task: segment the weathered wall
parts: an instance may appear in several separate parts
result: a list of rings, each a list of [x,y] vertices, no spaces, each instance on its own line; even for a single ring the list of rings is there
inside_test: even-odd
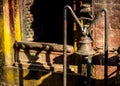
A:
[[[116,65],[115,67],[116,63],[117,53],[115,51],[120,45],[120,0],[93,0],[93,4],[94,14],[95,14],[99,15],[98,14],[101,9],[106,8],[108,11],[108,38],[109,42],[108,40],[109,53],[108,66],[109,64],[108,69],[108,78],[109,82],[108,84],[116,86],[118,85],[115,85],[119,83],[117,83],[115,84],[117,75],[115,74],[119,71],[116,71]],[[104,47],[104,41],[105,43],[104,38],[105,37],[104,30],[105,30],[104,23],[105,22],[104,19],[104,13],[101,13],[99,18],[95,24],[94,23],[93,32],[94,47],[102,48],[102,50],[98,52],[101,52],[101,54],[97,56],[95,56],[94,60],[94,64],[99,64],[95,66],[96,72],[96,82],[97,86],[101,86],[102,84],[102,78],[104,81],[104,65],[101,64],[104,64],[104,55],[101,55],[105,52],[103,51]]]
[[[109,9],[108,10],[108,23],[109,33],[108,31],[109,35],[108,33],[109,37],[109,43],[108,41],[109,45],[109,49],[113,50],[111,49],[115,48],[116,50],[118,47],[119,45],[120,47],[120,14],[119,16],[120,12],[120,0],[93,0],[94,13],[96,14],[98,13],[100,9],[105,8]],[[94,42],[95,46],[100,47],[104,46],[104,14],[101,14],[100,17],[95,25],[94,30],[94,35],[93,39],[94,37]]]

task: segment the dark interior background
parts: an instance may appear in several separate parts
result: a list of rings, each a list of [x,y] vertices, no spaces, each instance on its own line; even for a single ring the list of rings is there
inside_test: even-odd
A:
[[[31,27],[32,27],[35,33],[34,40],[34,41],[39,42],[45,42],[56,43],[63,44],[63,19],[64,7],[65,5],[69,5],[72,6],[73,4],[73,0],[34,0],[34,3],[32,7],[31,5],[31,10],[30,10],[33,15],[34,19],[34,20]],[[68,44],[73,45],[74,40],[73,25],[73,19],[71,15],[68,10],[68,12],[68,38],[67,40]]]

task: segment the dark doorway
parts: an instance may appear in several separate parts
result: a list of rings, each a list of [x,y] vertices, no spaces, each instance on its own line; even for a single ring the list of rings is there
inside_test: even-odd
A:
[[[45,42],[56,43],[63,44],[63,14],[64,10],[63,9],[66,4],[72,6],[72,0],[34,0],[34,3],[32,7],[31,5],[31,10],[30,10],[33,15],[34,20],[31,27],[33,28],[35,34],[34,37],[34,41],[39,42]],[[68,44],[74,45],[73,44],[74,39],[73,30],[73,22],[72,15],[71,17],[69,13],[68,15],[68,40],[67,38]]]

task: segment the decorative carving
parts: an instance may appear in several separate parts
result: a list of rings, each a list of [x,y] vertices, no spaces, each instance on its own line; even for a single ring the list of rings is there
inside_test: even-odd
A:
[[[33,21],[33,16],[30,11],[30,7],[33,5],[34,1],[35,0],[24,0],[24,7],[23,12],[24,10],[23,14],[24,12],[24,22],[25,26],[24,24],[25,28],[25,35],[27,39],[25,40],[32,41],[33,41],[34,32],[32,28],[31,29],[31,25]]]

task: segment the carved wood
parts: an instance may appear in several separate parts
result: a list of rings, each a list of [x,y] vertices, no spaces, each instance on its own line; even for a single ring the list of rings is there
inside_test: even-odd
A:
[[[24,22],[23,22],[24,24],[24,28],[25,30],[24,31],[26,32],[24,33],[26,37],[25,37],[27,41],[33,41],[34,32],[32,28],[31,27],[33,20],[33,16],[30,11],[30,7],[33,5],[34,1],[35,0],[24,0],[24,4],[23,2],[24,6],[23,9],[24,13],[23,11],[24,15],[23,13],[24,18]]]

